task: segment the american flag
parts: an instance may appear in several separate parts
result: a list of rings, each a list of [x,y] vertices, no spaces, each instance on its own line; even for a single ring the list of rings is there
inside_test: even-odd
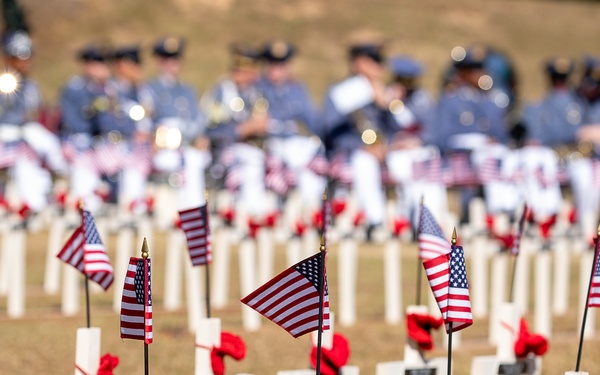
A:
[[[306,259],[287,269],[241,300],[244,303],[283,328],[295,338],[318,329],[319,317],[319,305],[322,295],[323,317],[322,330],[328,330],[330,326],[329,319],[329,301],[327,279],[324,264],[325,252],[321,252]],[[320,293],[319,287],[321,276],[324,281],[324,292]],[[321,275],[321,269],[325,274]]]
[[[89,211],[82,210],[82,225],[76,229],[57,256],[60,259],[64,262],[71,265],[86,275],[92,280],[97,283],[106,291],[112,283],[114,278],[113,271],[108,255],[97,230],[93,217]]]
[[[448,160],[448,175],[444,179],[447,185],[469,185],[477,183],[477,177],[470,158],[470,153],[466,152],[456,152],[451,154]]]
[[[413,176],[414,180],[435,183],[443,183],[442,160],[438,158],[413,162],[412,166]]]
[[[483,184],[489,183],[495,181],[502,181],[502,160],[494,157],[487,157],[484,161],[478,171],[479,181]]]
[[[151,260],[141,258],[131,257],[126,274],[122,298],[120,318],[120,337],[129,339],[144,340],[144,343],[149,344],[153,342],[152,317],[151,276]]]
[[[600,188],[600,160],[596,159],[591,160],[592,166],[592,186],[596,188]]]
[[[419,257],[424,260],[430,259],[449,252],[450,244],[446,239],[432,214],[426,206],[421,205],[421,209],[420,216],[418,234]]]
[[[203,265],[211,263],[212,259],[209,222],[207,204],[196,208],[180,211],[179,212],[181,227],[186,236],[190,258],[193,266]]]
[[[464,252],[461,246],[452,246],[451,252],[423,262],[427,277],[441,312],[446,326],[446,331],[450,332],[450,323],[452,323],[452,332],[456,332],[469,326],[473,323],[466,270],[464,258]]]
[[[590,293],[588,297],[588,307],[600,307],[600,263],[598,258],[600,257],[600,252],[597,247],[595,252],[594,267],[594,273],[592,279],[592,284],[590,289]],[[596,246],[598,247],[598,241]]]

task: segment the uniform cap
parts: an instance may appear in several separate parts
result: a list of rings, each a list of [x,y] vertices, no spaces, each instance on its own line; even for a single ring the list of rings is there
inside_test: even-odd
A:
[[[104,44],[93,43],[87,45],[78,52],[79,59],[85,62],[105,62],[110,60],[113,56],[113,52]]]
[[[483,69],[485,60],[488,52],[486,47],[482,46],[478,45],[479,46],[472,47],[466,50],[464,50],[464,54],[452,54],[454,61],[454,66],[458,69],[468,70],[469,69]]]
[[[18,58],[22,60],[26,60],[30,58],[32,54],[33,50],[32,45],[32,41],[27,32],[23,30],[18,30],[14,31],[9,31],[4,34],[3,39],[3,51],[6,55]]]
[[[248,45],[235,43],[231,45],[230,49],[231,57],[231,62],[232,68],[251,68],[256,67],[261,56],[259,52],[254,48]]]
[[[265,46],[262,53],[262,57],[269,62],[284,62],[290,59],[295,53],[295,47],[290,43],[286,41],[281,40],[278,40],[267,43]]]
[[[396,56],[391,59],[390,64],[390,68],[394,76],[398,77],[413,78],[420,76],[423,72],[423,68],[422,64],[411,58],[406,56]]]
[[[353,59],[357,57],[362,56],[368,57],[377,62],[381,63],[385,60],[383,52],[383,46],[379,44],[369,43],[364,44],[358,44],[351,46],[349,51],[350,59]]]
[[[185,45],[185,41],[181,38],[169,37],[160,40],[155,43],[153,47],[153,53],[158,56],[165,57],[179,57],[183,53]]]
[[[562,57],[551,59],[546,62],[546,70],[550,75],[555,76],[560,76],[565,77],[569,75],[573,72],[574,68],[574,63],[569,59]]]
[[[137,64],[141,63],[140,51],[140,47],[136,45],[137,46],[129,46],[119,47],[115,49],[114,54],[114,59],[118,61],[121,60],[128,60]]]

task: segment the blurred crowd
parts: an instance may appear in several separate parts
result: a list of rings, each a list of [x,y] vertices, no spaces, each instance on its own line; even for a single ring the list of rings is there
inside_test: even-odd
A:
[[[422,198],[437,216],[449,211],[448,189],[458,191],[460,220],[469,221],[467,205],[474,197],[483,196],[489,214],[517,212],[525,201],[532,210],[532,220],[546,226],[563,207],[565,188],[571,191],[575,209],[571,215],[573,224],[585,215],[597,217],[600,191],[600,60],[591,57],[582,62],[561,56],[546,62],[547,94],[537,103],[520,103],[516,92],[517,78],[509,57],[492,47],[480,44],[452,49],[438,97],[419,85],[425,67],[410,56],[387,56],[383,45],[373,41],[348,46],[346,79],[331,84],[322,103],[315,104],[304,83],[292,72],[297,47],[285,40],[273,40],[260,45],[232,44],[225,78],[211,88],[201,91],[180,79],[186,50],[184,39],[172,37],[157,40],[151,50],[157,74],[152,78],[143,77],[143,53],[137,45],[88,44],[77,53],[80,70],[61,88],[59,116],[47,116],[37,83],[29,77],[35,49],[26,30],[8,30],[3,36],[4,75],[0,76],[0,160],[3,187],[12,182],[18,195],[18,205],[0,198],[5,209],[27,218],[53,204],[72,205],[80,201],[93,213],[115,202],[137,216],[151,213],[154,207],[148,184],[167,184],[178,192],[177,210],[203,205],[206,189],[229,192],[230,201],[220,205],[218,214],[228,221],[239,211],[245,214],[249,234],[264,225],[273,225],[292,192],[300,199],[290,231],[300,232],[306,226],[319,225],[322,193],[327,189],[335,214],[342,211],[351,195],[358,205],[355,223],[365,229],[368,240],[379,230],[400,232],[415,225],[415,213]],[[55,180],[68,181],[65,190],[56,189]],[[396,202],[391,216],[388,207],[390,196]]]

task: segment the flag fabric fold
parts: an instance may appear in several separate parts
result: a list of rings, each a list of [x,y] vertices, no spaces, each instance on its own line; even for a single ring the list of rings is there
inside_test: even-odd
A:
[[[419,255],[420,259],[425,260],[431,259],[449,252],[450,247],[450,243],[444,236],[440,228],[431,212],[425,205],[421,205],[418,233],[418,239]]]
[[[588,307],[600,307],[600,262],[599,260],[600,256],[600,252],[598,248],[600,246],[598,240],[596,240],[596,244],[594,264],[594,272],[592,278],[592,282],[588,298]]]
[[[319,328],[319,307],[322,300],[322,330],[328,330],[330,326],[329,319],[329,299],[326,274],[324,262],[326,252],[321,252],[303,260],[287,269],[242,299],[241,302],[245,304],[280,326],[296,338]],[[319,286],[322,277],[324,287],[322,293]],[[325,274],[320,274],[322,269]]]
[[[120,337],[129,339],[142,340],[147,344],[153,343],[153,334],[151,280],[151,260],[141,258],[131,257],[126,274],[122,297],[120,319]]]
[[[63,247],[57,256],[60,259],[64,262],[71,265],[100,285],[104,290],[108,289],[114,280],[113,271],[109,258],[96,227],[92,214],[88,211],[82,210],[82,224],[77,228]]]
[[[458,331],[472,325],[473,321],[469,292],[469,288],[466,271],[463,248],[460,246],[452,246],[450,253],[441,255],[423,262],[423,264],[429,283],[439,307],[448,333],[452,322],[452,332]]]
[[[209,222],[207,204],[204,205],[196,208],[180,211],[179,210],[180,222],[181,227],[185,234],[191,261],[193,266],[205,265],[211,263],[212,259]]]

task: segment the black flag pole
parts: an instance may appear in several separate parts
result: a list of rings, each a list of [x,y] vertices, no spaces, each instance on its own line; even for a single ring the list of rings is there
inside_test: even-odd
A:
[[[451,321],[449,322],[448,323],[448,342],[447,365],[447,375],[451,375],[452,363],[452,342],[453,326],[453,322]],[[456,228],[454,228],[453,231],[451,240],[452,248],[454,248],[455,247],[457,243],[457,239]]]
[[[85,290],[86,308],[86,318],[87,328],[91,328],[91,320],[90,301],[89,282],[89,278],[87,274],[84,269],[84,286]],[[83,200],[79,200],[79,211],[81,219],[81,227],[85,227],[84,218],[83,213]],[[84,245],[86,241],[85,234],[85,228],[82,231]],[[85,254],[84,257],[85,259]]]
[[[517,236],[515,239],[516,243],[513,243],[512,254],[514,256],[512,272],[511,279],[509,300],[510,304],[514,302],[515,285],[517,266],[521,244],[521,239],[524,232],[525,220],[527,213],[528,208],[525,202],[521,217],[518,225],[518,229]]]
[[[594,259],[592,265],[586,298],[585,303],[584,312],[581,325],[579,344],[575,371],[578,372],[580,368],[581,359],[583,343],[585,329],[587,317],[589,306],[589,298],[592,285],[593,281],[593,277],[597,266],[598,248],[599,239],[600,235],[600,227],[599,225],[597,232],[594,242]]]
[[[84,275],[85,284],[85,288],[86,308],[86,314],[87,328],[90,328],[91,326],[90,306],[89,285],[89,278],[87,274]]]
[[[416,294],[416,306],[420,305],[421,301],[421,288],[422,270],[422,266],[420,260],[420,256],[418,255],[417,259]],[[419,210],[418,214],[419,216],[417,232],[417,238],[421,225],[421,213],[424,203],[424,198],[425,197],[421,196]],[[419,250],[417,248],[417,254],[419,254]],[[418,237],[417,240],[418,243]]]
[[[205,295],[206,313],[206,317],[209,318],[211,317],[210,294],[210,272],[209,270],[211,261],[208,258],[208,252],[211,251],[210,234],[209,218],[210,212],[208,204],[208,190],[205,190],[205,194],[206,222],[206,235],[207,257],[207,261],[205,265]]]
[[[319,274],[319,279],[318,283],[319,287],[319,309],[317,337],[316,371],[316,375],[320,375],[321,355],[322,340],[323,322],[323,308],[325,288],[325,258],[326,254],[325,237],[322,233],[321,239],[320,252],[321,258]]]
[[[148,268],[148,263],[147,265],[149,255],[147,242],[144,236],[141,253],[142,257],[144,261],[145,272],[147,276]],[[146,338],[144,338],[144,374],[149,375],[149,362],[148,343],[146,343]],[[143,300],[144,298],[144,308],[145,310],[147,305],[149,296],[148,295],[148,287],[146,285]],[[144,283],[147,283],[147,280],[144,280]],[[143,334],[146,336],[146,333]],[[144,319],[145,321],[145,316]]]

